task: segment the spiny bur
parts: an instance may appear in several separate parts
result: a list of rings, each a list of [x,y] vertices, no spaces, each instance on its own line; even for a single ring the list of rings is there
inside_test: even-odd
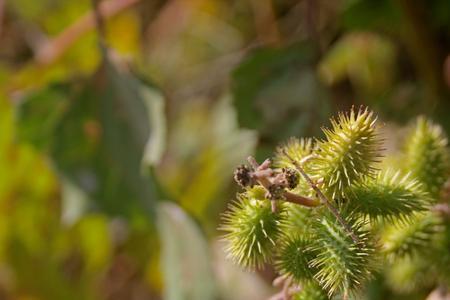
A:
[[[441,127],[424,117],[419,117],[416,122],[415,125],[405,143],[405,169],[412,173],[412,175],[422,182],[426,190],[433,196],[438,196],[443,185],[449,176],[450,166],[450,158],[448,148],[448,140]]]
[[[228,256],[239,265],[251,269],[260,268],[271,263],[284,282],[283,290],[275,296],[284,295],[286,300],[318,300],[359,298],[365,286],[377,272],[389,281],[386,285],[394,292],[409,292],[415,289],[414,285],[428,288],[447,283],[450,288],[450,216],[450,200],[443,193],[450,166],[447,138],[439,126],[424,118],[419,118],[406,141],[402,160],[396,169],[379,169],[383,142],[378,133],[377,117],[369,109],[360,109],[341,114],[331,120],[331,128],[323,129],[325,139],[293,138],[276,149],[274,156],[260,164],[250,157],[248,165],[240,165],[234,173],[235,180],[242,189],[223,216],[221,228],[224,234]]]
[[[311,249],[312,240],[305,236],[295,235],[285,238],[280,244],[280,248],[278,251],[278,257],[275,264],[276,269],[278,270],[280,274],[291,278],[297,283],[313,281],[313,277],[317,270],[310,266],[312,260],[316,255],[315,251]]]
[[[282,206],[277,213],[272,213],[270,202],[264,198],[263,194],[260,187],[255,187],[247,193],[241,194],[238,199],[229,206],[229,211],[223,215],[223,224],[220,229],[225,231],[224,239],[228,242],[227,247],[227,251],[232,259],[241,266],[252,268],[261,268],[263,264],[271,261],[276,247],[276,241],[282,236],[281,224],[286,217]]]
[[[432,212],[427,212],[429,213],[415,214],[407,223],[399,224],[394,223],[386,226],[385,227],[381,235],[381,241],[383,245],[383,252],[392,260],[420,253],[426,254],[430,254],[432,240],[437,237],[438,233],[443,231],[444,229],[441,219]]]
[[[414,212],[426,210],[429,206],[431,200],[427,193],[423,191],[421,183],[408,174],[403,175],[398,171],[386,170],[381,172],[375,177],[365,177],[359,180],[347,190],[348,209],[349,208],[372,221],[381,221],[385,220],[394,221],[406,221]]]
[[[314,241],[311,246],[311,250],[318,254],[311,261],[310,266],[319,270],[314,276],[322,287],[328,291],[329,297],[340,292],[346,294],[357,291],[361,285],[371,278],[373,272],[376,268],[376,262],[375,258],[376,248],[375,244],[368,230],[364,228],[364,221],[354,218],[347,218],[347,222],[358,237],[358,242],[353,241],[346,231],[342,227],[330,213],[324,212],[323,216],[316,221],[316,226],[314,226]]]
[[[381,147],[381,141],[378,134],[376,124],[377,119],[372,112],[367,109],[356,111],[352,109],[348,114],[344,113],[340,113],[337,118],[331,120],[332,128],[324,128],[325,140],[317,140],[317,147],[316,156],[313,167],[313,171],[314,177],[322,179],[325,192],[332,198],[345,197],[345,190],[354,182],[366,176],[374,176],[377,170],[375,164],[380,156]]]
[[[277,148],[276,152],[273,159],[273,166],[276,168],[286,168],[295,169],[295,165],[291,159],[292,158],[296,161],[300,161],[313,153],[314,147],[313,140],[310,138],[303,138],[299,139],[297,138],[291,137],[288,142]],[[304,164],[304,168],[307,169],[308,164]]]

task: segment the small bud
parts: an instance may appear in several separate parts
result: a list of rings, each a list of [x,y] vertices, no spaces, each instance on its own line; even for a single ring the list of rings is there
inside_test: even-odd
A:
[[[299,176],[297,171],[293,169],[289,168],[283,168],[282,170],[285,180],[287,188],[292,189],[296,188],[298,184],[299,180]]]
[[[256,184],[255,183],[251,175],[251,171],[249,167],[245,165],[239,165],[241,166],[237,167],[234,173],[234,179],[242,188],[251,187]]]

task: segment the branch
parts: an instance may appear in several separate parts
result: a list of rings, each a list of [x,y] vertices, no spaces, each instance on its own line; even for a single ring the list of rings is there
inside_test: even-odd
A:
[[[74,23],[68,27],[59,35],[43,45],[35,54],[35,60],[39,63],[44,65],[53,63],[56,60],[81,37],[85,33],[95,27],[95,12],[91,11],[81,17]],[[141,0],[109,0],[101,3],[98,7],[99,14],[105,19],[112,17],[123,10],[139,2]]]
[[[3,25],[5,12],[5,0],[0,0],[0,37],[1,37],[3,29]]]
[[[317,194],[322,204],[324,204],[329,210],[336,218],[350,236],[354,242],[358,244],[360,242],[358,238],[354,233],[350,227],[345,221],[338,211],[331,203],[309,176],[304,170],[300,164],[296,161],[283,149],[283,154],[287,157],[300,173],[304,178],[310,186]]]
[[[250,2],[254,15],[254,19],[257,35],[260,41],[264,43],[271,44],[279,44],[281,39],[279,30],[276,18],[271,0],[251,0]]]
[[[270,189],[273,184],[269,179],[273,174],[273,170],[269,168],[270,160],[265,160],[260,166],[253,157],[249,156],[248,160],[254,171],[251,175],[267,190],[265,191],[270,192]],[[316,207],[320,205],[320,202],[310,198],[295,194],[291,192],[287,191],[283,191],[282,196],[284,201],[305,206],[310,207]],[[280,200],[271,200],[273,210],[276,210],[276,201]]]
[[[102,0],[91,0],[91,3],[94,17],[95,21],[95,26],[98,36],[98,41],[101,52],[104,54],[106,53],[106,39],[105,41],[106,31],[105,26],[102,14],[101,13],[99,8],[100,2]]]

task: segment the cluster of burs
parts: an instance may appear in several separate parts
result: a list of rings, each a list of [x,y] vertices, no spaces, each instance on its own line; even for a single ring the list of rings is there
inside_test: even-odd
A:
[[[242,190],[223,216],[221,225],[228,255],[238,265],[252,270],[271,265],[279,275],[283,286],[279,299],[362,299],[368,283],[375,277],[382,277],[388,287],[395,291],[402,292],[450,284],[450,218],[447,181],[450,167],[450,159],[446,136],[441,127],[421,116],[408,129],[402,145],[385,156],[384,139],[388,134],[381,135],[376,116],[368,109],[353,109],[331,120],[331,127],[323,129],[324,139],[291,139],[277,149],[273,157],[260,165],[250,158],[248,165],[242,165],[235,171],[235,179],[242,186]]]

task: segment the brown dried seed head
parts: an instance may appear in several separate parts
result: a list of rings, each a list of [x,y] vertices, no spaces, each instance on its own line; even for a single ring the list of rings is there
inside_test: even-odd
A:
[[[248,187],[252,187],[255,183],[251,175],[251,171],[249,167],[245,165],[239,165],[241,166],[237,167],[234,173],[234,180],[243,188]]]
[[[289,189],[293,189],[296,187],[297,187],[299,180],[299,175],[297,171],[293,169],[289,168],[283,168],[282,171],[284,175],[285,179],[286,185]]]

